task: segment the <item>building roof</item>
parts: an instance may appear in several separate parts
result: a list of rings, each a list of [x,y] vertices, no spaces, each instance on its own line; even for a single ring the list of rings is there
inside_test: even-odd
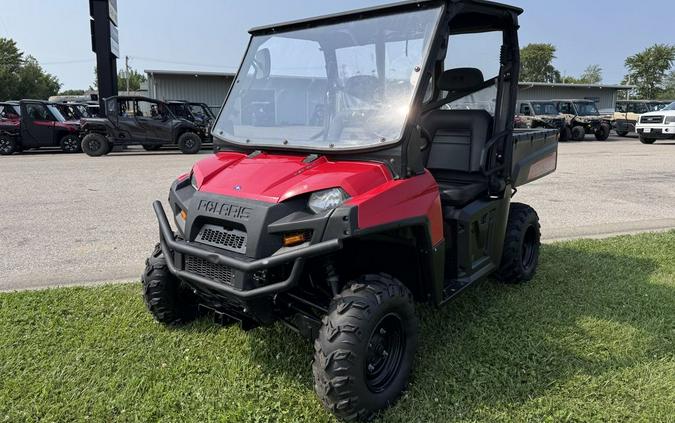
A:
[[[165,70],[147,69],[143,71],[147,74],[152,75],[156,74],[163,75],[178,75],[199,77],[200,76],[215,76],[230,77],[234,77],[236,73],[232,72],[222,72],[200,71],[171,70]]]
[[[597,89],[606,89],[629,90],[636,88],[634,85],[608,84],[587,84],[565,83],[532,82],[519,82],[519,87],[550,87],[575,88],[586,89],[590,88]]]

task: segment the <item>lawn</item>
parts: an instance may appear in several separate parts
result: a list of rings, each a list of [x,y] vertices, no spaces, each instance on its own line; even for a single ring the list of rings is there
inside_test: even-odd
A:
[[[525,286],[504,286],[491,280],[474,287],[440,311],[420,306],[422,333],[412,384],[400,403],[380,417],[381,422],[514,421],[673,422],[675,418],[675,232],[594,241],[586,240],[544,246],[538,276]],[[204,320],[182,329],[167,329],[155,323],[144,309],[138,284],[0,294],[0,422],[132,421],[315,422],[334,421],[314,399],[310,366],[311,344],[280,325],[244,332],[236,327],[222,328]]]

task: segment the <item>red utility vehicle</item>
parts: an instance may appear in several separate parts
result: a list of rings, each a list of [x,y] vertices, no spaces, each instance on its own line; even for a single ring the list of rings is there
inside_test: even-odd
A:
[[[45,147],[60,147],[64,152],[71,153],[81,152],[79,129],[79,121],[68,121],[59,111],[56,104],[39,100],[21,100],[20,102],[6,103],[2,108],[2,115],[0,115],[0,154],[8,155],[30,149]]]
[[[148,260],[142,279],[146,305],[157,320],[167,324],[185,323],[208,311],[224,323],[239,321],[245,329],[280,321],[314,341],[313,373],[317,395],[328,409],[345,420],[363,419],[395,402],[408,382],[419,334],[414,302],[442,305],[473,283],[492,275],[507,283],[531,280],[539,258],[540,228],[537,213],[525,204],[510,203],[516,188],[553,172],[557,163],[557,129],[513,130],[519,66],[518,8],[479,0],[430,0],[409,2],[254,29],[248,50],[212,131],[217,154],[200,161],[173,183],[168,198],[170,222],[159,200],[154,203],[161,240]],[[492,56],[485,52],[492,41]]]

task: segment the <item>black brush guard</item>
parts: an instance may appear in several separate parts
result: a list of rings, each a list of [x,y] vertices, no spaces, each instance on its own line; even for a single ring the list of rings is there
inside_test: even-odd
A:
[[[181,240],[177,240],[172,230],[162,205],[160,201],[153,201],[153,208],[157,217],[159,226],[160,244],[170,272],[180,278],[205,287],[225,295],[234,296],[243,299],[248,299],[276,294],[294,287],[299,282],[306,259],[338,251],[342,248],[342,240],[334,239],[265,258],[252,261],[243,261],[233,257],[205,250]],[[216,265],[227,266],[248,273],[267,269],[287,263],[293,262],[291,271],[287,279],[279,282],[248,290],[240,290],[175,267],[173,251],[197,257]]]

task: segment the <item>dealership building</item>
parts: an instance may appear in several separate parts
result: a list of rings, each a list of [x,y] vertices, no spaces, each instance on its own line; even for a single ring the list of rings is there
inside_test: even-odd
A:
[[[147,83],[148,95],[153,98],[164,100],[184,100],[205,103],[217,113],[222,104],[235,75],[230,73],[191,71],[145,70],[148,79]],[[573,99],[587,99],[594,100],[599,110],[614,110],[619,92],[632,89],[632,86],[603,84],[575,84],[555,83],[521,82],[519,86],[519,99],[526,100]],[[283,114],[285,110],[283,92],[270,91],[269,95],[259,94],[265,97],[265,102],[273,104],[277,113]],[[309,103],[313,96],[307,95]]]

